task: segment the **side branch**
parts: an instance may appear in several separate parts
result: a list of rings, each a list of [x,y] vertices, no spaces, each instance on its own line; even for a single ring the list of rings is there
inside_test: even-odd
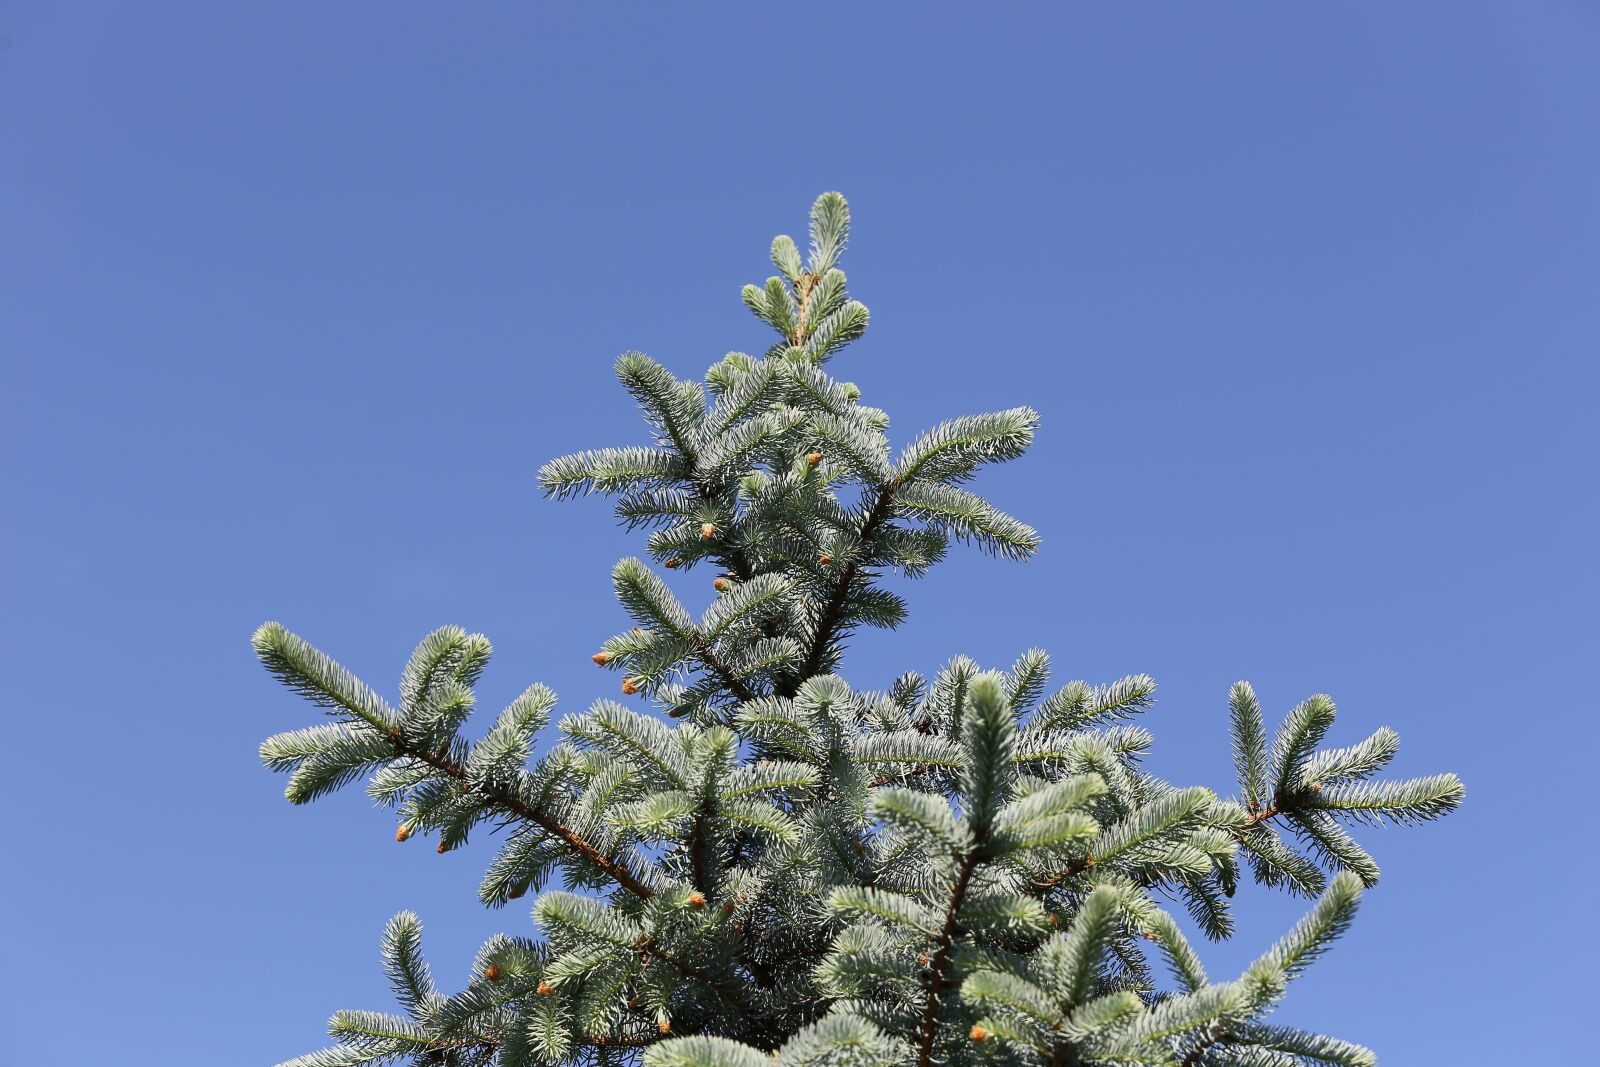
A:
[[[668,952],[651,939],[637,946],[636,950],[642,960],[660,959],[683,977],[696,981],[708,988],[728,1007],[742,1014],[746,1011],[746,1006],[736,992],[731,993],[711,975],[694,964]]]
[[[730,692],[743,703],[756,699],[754,692],[746,685],[720,660],[702,634],[695,630],[693,636],[694,645],[702,662],[719,677]]]
[[[587,1038],[583,1044],[597,1048],[636,1048],[651,1045],[660,1039],[658,1035],[648,1034],[636,1035],[598,1035]]]
[[[747,581],[756,575],[755,569],[741,548],[729,542],[726,546],[726,554],[716,557],[742,581]],[[707,486],[696,478],[690,478],[689,483],[703,502],[710,504],[724,504],[728,495],[724,486]]]
[[[815,674],[834,639],[841,622],[850,590],[860,570],[859,564],[853,560],[845,566],[824,607],[816,636],[799,673],[795,687]],[[888,518],[899,481],[894,479],[879,488],[877,497],[858,534],[860,540],[865,546]]]
[[[1229,1039],[1227,1035],[1220,1032],[1214,1024],[1189,1053],[1185,1057],[1181,1063],[1181,1067],[1198,1067],[1202,1062],[1207,1052],[1212,1048],[1218,1045],[1228,1043]]]
[[[564,841],[574,850],[603,871],[626,890],[643,900],[652,899],[657,895],[622,863],[608,856],[587,839],[548,814],[505,791],[478,783],[477,788],[481,794],[500,806],[537,825]],[[463,767],[441,756],[408,746],[403,738],[395,741],[397,752],[420,760],[464,784],[470,784],[470,779]]]

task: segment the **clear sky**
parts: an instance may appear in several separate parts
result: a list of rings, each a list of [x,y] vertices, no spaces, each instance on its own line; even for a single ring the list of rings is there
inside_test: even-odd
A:
[[[835,187],[851,198],[857,229],[845,265],[874,325],[836,366],[894,415],[897,441],[942,417],[1030,402],[1044,415],[1037,449],[980,486],[1043,533],[1045,548],[1026,566],[962,554],[911,590],[912,618],[899,633],[860,640],[843,673],[864,688],[965,652],[998,667],[1033,643],[1055,654],[1061,682],[1149,671],[1162,682],[1152,768],[1180,782],[1232,789],[1224,697],[1235,678],[1253,679],[1272,718],[1319,690],[1340,703],[1339,745],[1388,723],[1405,738],[1397,773],[1461,772],[1470,791],[1463,811],[1433,827],[1366,834],[1385,871],[1348,938],[1293,989],[1278,1018],[1375,1045],[1388,1065],[1583,1061],[1594,953],[1594,708],[1600,244],[1600,10],[1590,3],[718,5],[0,2],[0,648],[5,658],[8,810],[0,927],[0,1066],[267,1064],[319,1046],[334,1008],[390,1008],[375,949],[384,920],[404,906],[420,911],[437,974],[456,989],[482,937],[530,928],[526,906],[488,913],[473,898],[487,846],[439,857],[424,843],[402,848],[358,791],[294,810],[254,754],[262,736],[316,720],[254,664],[247,637],[266,618],[283,621],[389,692],[414,641],[449,621],[488,633],[499,649],[480,690],[489,710],[542,679],[575,711],[615,686],[587,662],[596,642],[624,625],[607,573],[630,546],[602,503],[553,504],[535,492],[533,471],[554,454],[642,436],[610,362],[639,347],[684,375],[767,341],[737,289],[765,277],[771,235],[800,232],[814,195]],[[1214,974],[1233,973],[1299,915],[1302,904],[1247,889],[1237,942],[1206,951]]]

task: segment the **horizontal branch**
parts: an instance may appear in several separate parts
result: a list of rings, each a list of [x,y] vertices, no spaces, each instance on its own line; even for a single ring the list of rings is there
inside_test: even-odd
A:
[[[478,788],[481,794],[508,810],[537,825],[561,839],[631,893],[643,900],[653,899],[657,893],[636,877],[624,864],[606,855],[591,842],[553,817],[528,804],[520,798],[496,788],[479,783]],[[417,759],[464,783],[470,780],[464,768],[437,754],[412,748],[402,740],[395,741],[396,751]]]

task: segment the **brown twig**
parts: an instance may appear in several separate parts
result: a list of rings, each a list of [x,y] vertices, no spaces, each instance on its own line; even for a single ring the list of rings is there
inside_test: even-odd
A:
[[[918,1067],[931,1067],[937,1017],[945,972],[949,964],[958,923],[959,912],[966,892],[978,864],[979,846],[975,846],[962,857],[956,881],[953,885],[945,922],[938,938],[936,950],[929,963],[930,973],[922,1025]]]
[[[1087,856],[1069,862],[1065,868],[1053,876],[1042,880],[1036,888],[1047,892],[1066,879],[1082,873],[1094,865],[1095,861],[1092,856]]]
[[[796,680],[794,688],[817,672],[840,624],[851,587],[860,570],[858,563],[853,560],[845,566],[824,607],[816,636]],[[858,539],[864,546],[889,517],[895,491],[898,487],[898,479],[893,479],[878,489],[878,495],[858,533]],[[785,695],[793,696],[792,691]]]
[[[1256,826],[1284,812],[1276,799],[1266,807],[1251,811],[1245,821],[1238,826],[1230,829],[1233,838],[1241,844],[1245,842],[1247,831]]]
[[[591,842],[556,819],[509,793],[478,783],[477,788],[482,795],[565,841],[575,851],[606,873],[625,889],[644,900],[653,899],[657,894],[629,870],[623,863],[606,855]],[[412,747],[402,738],[393,742],[398,753],[418,759],[463,783],[471,782],[465,769],[444,757]]]
[[[706,880],[702,857],[705,830],[704,811],[695,815],[688,845],[691,874],[694,886],[698,891],[705,892],[710,888]]]
[[[592,1035],[583,1042],[590,1046],[599,1048],[614,1047],[618,1048],[629,1047],[641,1047],[654,1043],[659,1040],[661,1035],[640,1033],[636,1035]]]
[[[876,777],[869,784],[870,788],[875,788],[890,784],[904,777],[912,777],[937,771],[947,769],[944,765],[932,763],[919,763],[914,765],[909,769],[893,774]]]
[[[707,640],[698,630],[694,629],[692,639],[698,655],[704,664],[718,676],[733,695],[744,703],[755,699],[755,695],[717,656]]]
[[[648,938],[635,945],[635,952],[645,959],[659,959],[666,963],[681,975],[701,983],[708,988],[730,1007],[741,1013],[745,1012],[745,1005],[738,999],[727,991],[710,975],[695,965],[679,958],[663,950],[656,942]]]
[[[1228,1042],[1230,1038],[1229,1034],[1216,1032],[1215,1027],[1209,1029],[1206,1035],[1194,1049],[1189,1052],[1181,1063],[1181,1067],[1198,1067],[1207,1051],[1216,1045]]]

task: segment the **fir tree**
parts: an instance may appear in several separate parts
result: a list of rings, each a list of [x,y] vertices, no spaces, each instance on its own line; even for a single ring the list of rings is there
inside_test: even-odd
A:
[[[339,1011],[329,1025],[337,1044],[291,1065],[633,1063],[651,1067],[990,1064],[1362,1065],[1375,1060],[1362,1046],[1264,1022],[1292,979],[1346,927],[1379,867],[1349,830],[1360,824],[1424,822],[1454,809],[1464,793],[1455,775],[1374,782],[1399,745],[1387,727],[1350,748],[1321,748],[1336,709],[1320,694],[1292,709],[1271,739],[1254,692],[1241,681],[1227,698],[1239,790],[1234,797],[1168,784],[1140,768],[1153,737],[1132,721],[1151,705],[1155,683],[1143,674],[1100,686],[1075,680],[1047,695],[1050,658],[1033,648],[1002,672],[957,656],[931,679],[903,673],[884,691],[855,691],[837,671],[850,635],[862,626],[895,627],[907,610],[882,575],[921,576],[957,541],[1022,561],[1040,544],[1035,531],[965,487],[981,467],[1021,457],[1039,419],[1029,407],[953,419],[919,435],[892,457],[885,414],[829,373],[830,360],[867,329],[868,309],[848,296],[839,262],[850,222],[844,198],[829,192],[813,206],[807,256],[785,235],[770,246],[778,274],[743,290],[744,303],[778,338],[761,356],[731,353],[697,382],[680,380],[642,353],[624,354],[615,370],[654,430],[655,445],[581,452],[546,464],[539,477],[551,497],[609,494],[629,528],[649,528],[645,557],[623,559],[612,572],[617,596],[632,622],[593,656],[617,680],[620,696],[558,721],[558,740],[537,757],[557,696],[533,684],[474,742],[463,733],[491,644],[451,626],[426,636],[405,666],[394,705],[280,624],[266,623],[253,637],[261,661],[290,687],[328,711],[332,721],[269,738],[260,751],[298,805],[365,777],[369,796],[398,810],[397,840],[432,835],[440,852],[463,847],[476,828],[503,830],[478,893],[492,907],[535,893],[536,936],[497,936],[482,947],[465,990],[441,994],[422,958],[418,918],[402,912],[384,930],[382,956],[403,1014]],[[1255,881],[1316,900],[1305,918],[1237,977],[1215,982],[1163,901],[1179,901],[1205,937],[1227,938],[1242,861]],[[709,606],[696,618],[652,567],[705,573]]]

